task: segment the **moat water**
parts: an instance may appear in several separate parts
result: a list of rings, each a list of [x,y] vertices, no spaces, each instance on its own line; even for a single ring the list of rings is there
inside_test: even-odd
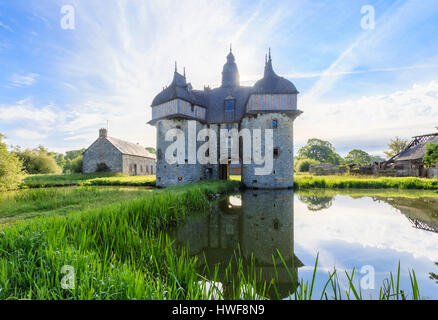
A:
[[[362,281],[361,291],[364,298],[378,298],[380,288],[391,271],[396,274],[399,261],[401,266],[400,286],[410,292],[409,269],[415,271],[421,294],[424,298],[438,299],[438,279],[431,279],[438,271],[438,199],[436,192],[404,191],[357,190],[350,192],[336,192],[328,190],[317,190],[295,193],[290,190],[246,190],[226,197],[220,200],[217,207],[209,213],[189,218],[186,222],[171,232],[177,246],[187,248],[190,254],[199,258],[199,269],[202,273],[206,262],[211,270],[216,266],[227,265],[238,251],[248,265],[252,255],[257,272],[262,271],[262,277],[265,281],[277,276],[277,290],[282,298],[288,298],[296,283],[290,279],[292,274],[300,279],[311,281],[318,253],[319,259],[313,298],[319,298],[330,272],[336,267],[344,293],[348,283],[344,271],[350,274],[355,267],[355,281],[358,289]],[[272,287],[265,294],[269,297],[277,295]],[[289,270],[285,268],[278,251],[283,258]],[[218,281],[224,276],[219,272]],[[328,297],[333,292],[329,290]]]

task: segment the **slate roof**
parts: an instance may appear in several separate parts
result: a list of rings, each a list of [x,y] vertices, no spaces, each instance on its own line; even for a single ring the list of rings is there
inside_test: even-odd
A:
[[[284,78],[277,75],[274,71],[272,65],[272,60],[270,56],[268,61],[267,61],[265,66],[264,77],[260,80],[256,82],[253,88],[252,93],[263,94],[298,94],[298,91],[292,82]]]
[[[147,151],[145,148],[138,144],[133,143],[121,140],[116,138],[110,137],[106,137],[107,140],[123,154],[136,156],[150,158],[155,160],[156,156]]]
[[[185,76],[181,75],[175,70],[173,79],[172,83],[155,97],[152,103],[152,106],[160,105],[161,104],[178,98],[186,101],[190,103],[199,105],[206,106],[204,101],[202,97],[192,91],[189,84],[187,84]]]
[[[424,158],[426,151],[426,145],[430,143],[438,143],[438,133],[437,135],[433,135],[421,137],[415,137],[417,140],[417,138],[421,138],[419,143],[415,145],[413,145],[414,140],[408,148],[407,148],[394,158],[394,161],[418,160],[422,160]]]
[[[181,99],[193,104],[206,107],[206,123],[215,123],[239,122],[245,114],[245,106],[251,94],[297,94],[299,93],[292,82],[276,74],[273,69],[271,55],[269,51],[269,59],[266,59],[265,64],[264,77],[260,80],[252,87],[240,86],[238,69],[230,47],[230,52],[227,57],[227,61],[223,67],[221,87],[213,89],[196,90],[192,90],[190,84],[187,84],[185,76],[181,75],[175,70],[174,77],[172,83],[155,97],[152,103],[152,107],[168,102],[177,98]],[[224,100],[228,97],[232,97],[236,100],[234,116],[230,118],[225,116]]]

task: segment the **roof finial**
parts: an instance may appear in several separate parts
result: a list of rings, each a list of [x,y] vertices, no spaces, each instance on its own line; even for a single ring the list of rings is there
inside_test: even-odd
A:
[[[186,70],[184,66],[183,71],[183,75],[185,79],[186,77]]]
[[[175,72],[177,72],[177,61],[175,61]]]
[[[271,48],[269,48],[269,60],[273,60],[271,58]]]
[[[230,53],[232,53],[232,44],[230,42]]]
[[[269,55],[265,54],[265,64],[267,64],[268,60],[267,56]]]

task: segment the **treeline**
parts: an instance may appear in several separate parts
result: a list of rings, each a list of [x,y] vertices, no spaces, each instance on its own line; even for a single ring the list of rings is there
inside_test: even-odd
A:
[[[308,140],[306,145],[299,149],[295,163],[295,171],[300,172],[308,172],[311,165],[316,164],[331,164],[338,165],[361,164],[365,165],[385,161],[385,159],[376,155],[370,155],[365,151],[358,149],[354,149],[348,152],[348,153],[345,157],[341,157],[336,151],[332,144],[328,141],[323,140],[321,139],[313,138]],[[390,151],[387,152],[392,154],[396,151],[396,154],[402,150],[407,146],[408,141],[404,141],[398,145],[400,150],[392,150],[391,143],[389,146]]]
[[[14,146],[11,153],[17,157],[22,163],[24,172],[27,174],[48,174],[71,173],[81,173],[82,171],[83,155],[84,149],[68,151],[64,154],[61,153],[51,152],[42,146],[34,149],[28,149],[22,150],[19,146]]]
[[[5,137],[0,132],[0,191],[2,191],[16,188],[21,181],[24,175],[29,174],[48,174],[71,173],[82,173],[82,155],[85,149],[68,151],[64,154],[49,151],[43,146],[33,149],[27,149],[23,150],[17,146],[13,146],[11,151],[8,150],[6,143],[3,141]]]

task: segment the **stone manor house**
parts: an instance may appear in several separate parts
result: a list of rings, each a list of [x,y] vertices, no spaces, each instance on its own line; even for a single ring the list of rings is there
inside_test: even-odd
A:
[[[138,144],[136,144],[108,136],[107,129],[99,129],[99,138],[83,153],[83,173],[94,173],[101,170],[106,170],[107,172],[120,173],[133,176],[142,175],[147,175],[156,173],[155,156],[149,152],[143,147]]]
[[[187,183],[204,179],[228,179],[230,170],[231,156],[225,164],[218,159],[217,164],[189,164],[187,157],[184,164],[168,164],[165,159],[166,148],[174,142],[165,140],[166,132],[170,129],[181,129],[185,135],[186,158],[188,153],[188,120],[195,121],[196,125],[196,136],[201,129],[208,128],[215,131],[217,138],[214,145],[221,146],[219,130],[224,129],[262,129],[261,150],[264,155],[264,129],[273,129],[273,172],[268,175],[255,175],[255,168],[264,166],[258,166],[253,162],[246,164],[241,161],[242,143],[239,143],[240,156],[239,161],[241,167],[242,181],[248,188],[275,189],[289,188],[293,187],[293,122],[302,112],[297,109],[297,98],[298,92],[293,83],[275,73],[272,65],[271,52],[266,56],[263,78],[258,81],[252,87],[240,85],[240,78],[234,55],[231,48],[222,72],[222,85],[217,88],[204,87],[204,90],[196,90],[187,82],[186,75],[178,73],[176,65],[172,83],[166,87],[154,98],[151,106],[152,110],[152,119],[149,123],[155,126],[157,130],[157,163],[156,184],[160,187]],[[205,143],[197,141],[197,148]]]

